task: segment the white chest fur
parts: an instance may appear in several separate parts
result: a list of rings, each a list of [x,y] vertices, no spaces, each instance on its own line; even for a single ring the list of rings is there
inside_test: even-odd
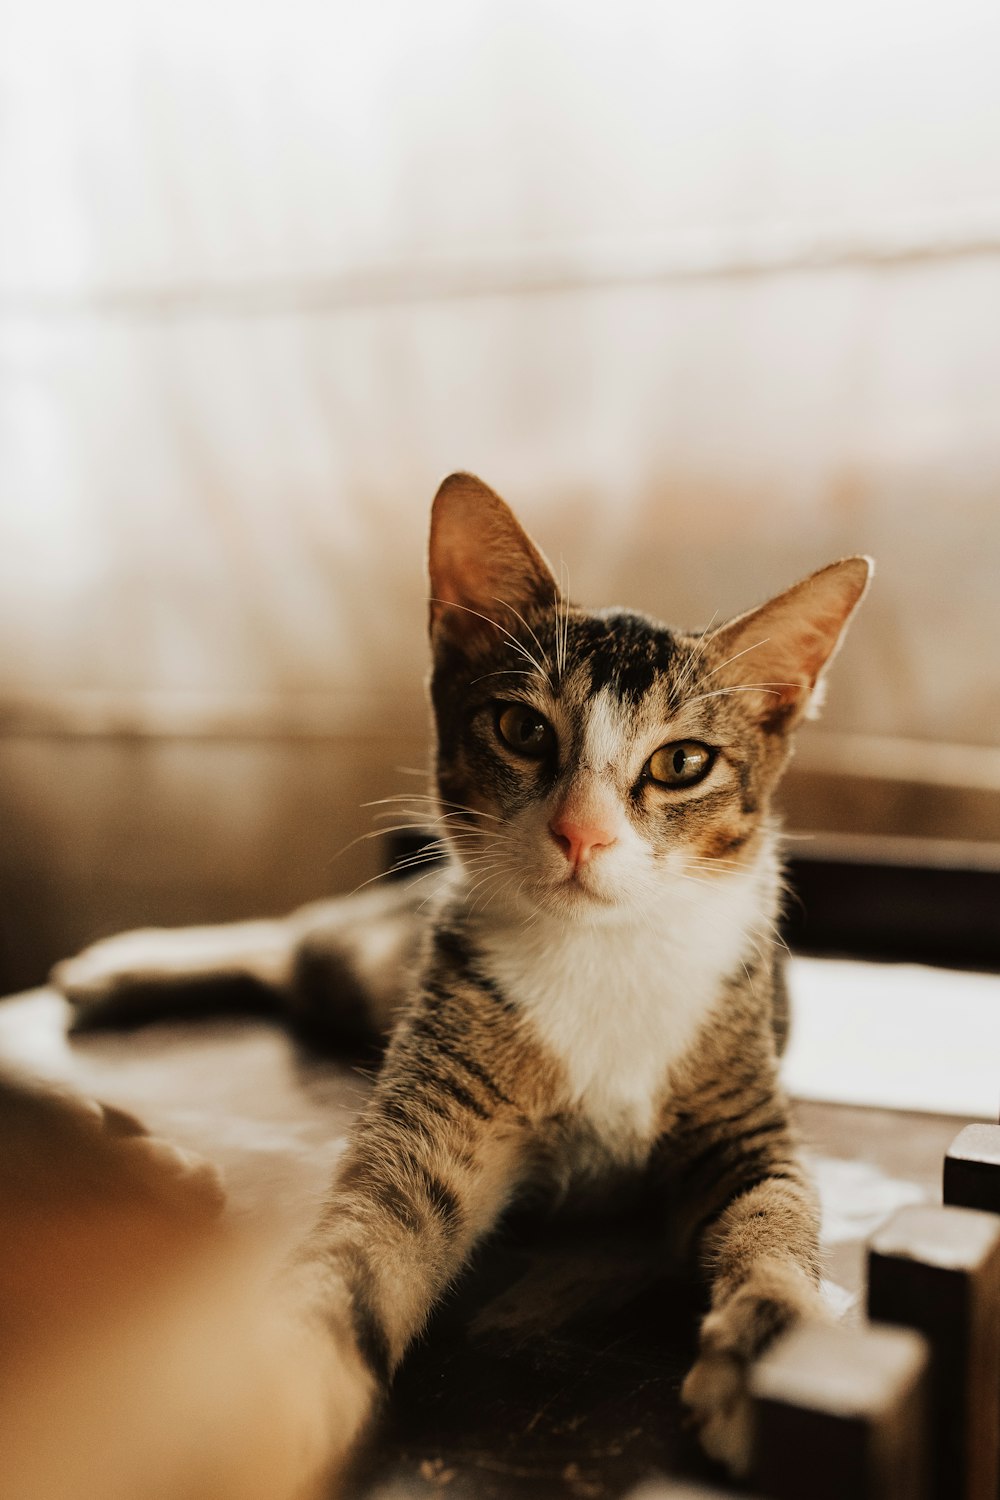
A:
[[[542,919],[522,928],[507,927],[478,934],[493,976],[528,1019],[542,1041],[561,1061],[567,1081],[567,1106],[577,1108],[617,1154],[649,1141],[671,1067],[685,1055],[721,998],[723,980],[737,971],[741,959],[749,952],[761,919],[760,872],[754,870],[713,880],[700,902],[669,919],[594,926]]]

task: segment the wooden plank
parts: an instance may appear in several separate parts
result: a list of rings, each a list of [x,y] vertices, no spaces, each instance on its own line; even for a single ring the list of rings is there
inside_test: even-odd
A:
[[[918,1330],[927,1338],[931,1351],[932,1467],[934,1500],[996,1500],[1000,1475],[1000,1218],[964,1207],[915,1205],[901,1209],[871,1238],[868,1263],[868,1312],[872,1318]]]
[[[807,1324],[790,1332],[760,1359],[751,1374],[755,1435],[754,1484],[763,1495],[781,1500],[922,1500],[927,1493],[926,1423],[928,1352],[923,1338],[906,1330],[882,1327],[853,1328]]]

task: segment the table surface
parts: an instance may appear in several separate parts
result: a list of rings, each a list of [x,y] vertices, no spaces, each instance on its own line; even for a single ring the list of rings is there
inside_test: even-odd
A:
[[[676,1391],[692,1355],[696,1303],[691,1288],[671,1285],[659,1274],[648,1240],[636,1226],[549,1229],[508,1227],[479,1257],[400,1372],[388,1410],[353,1483],[359,1496],[396,1488],[507,1500],[529,1496],[611,1500],[655,1473],[710,1475],[681,1421]],[[136,1112],[154,1131],[198,1151],[222,1169],[231,1218],[262,1224],[288,1245],[309,1225],[369,1082],[355,1064],[307,1051],[277,1027],[254,1018],[154,1024],[132,1032],[99,1032],[69,1041],[64,1002],[50,991],[39,991],[0,1002],[0,1062],[67,1083]],[[800,1101],[794,1107],[822,1196],[828,1294],[847,1319],[861,1316],[864,1238],[896,1207],[913,1201],[939,1201],[942,1157],[963,1119]]]

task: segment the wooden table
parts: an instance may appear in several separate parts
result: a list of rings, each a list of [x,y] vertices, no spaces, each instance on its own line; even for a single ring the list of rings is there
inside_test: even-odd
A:
[[[660,1274],[643,1225],[550,1227],[514,1220],[479,1258],[401,1371],[389,1411],[353,1482],[354,1494],[370,1496],[404,1482],[409,1493],[585,1500],[610,1500],[655,1474],[720,1478],[703,1460],[681,1422],[677,1391],[692,1354],[698,1300],[690,1287],[672,1285]],[[51,992],[39,991],[0,1003],[0,1059],[63,1080],[139,1114],[154,1130],[205,1155],[224,1171],[231,1216],[266,1224],[277,1240],[291,1244],[308,1224],[368,1084],[355,1066],[304,1050],[273,1025],[252,1019],[152,1025],[130,1033],[97,1033],[67,1042],[64,1003]],[[802,1102],[795,1108],[823,1196],[828,1278],[848,1322],[862,1317],[864,1240],[891,1211],[909,1202],[940,1201],[941,1160],[962,1120]]]

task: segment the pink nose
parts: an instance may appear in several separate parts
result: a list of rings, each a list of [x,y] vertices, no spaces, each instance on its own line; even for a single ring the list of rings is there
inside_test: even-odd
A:
[[[601,826],[577,823],[558,816],[549,825],[549,831],[569,862],[575,867],[585,864],[600,850],[614,844],[617,840],[612,832]]]

